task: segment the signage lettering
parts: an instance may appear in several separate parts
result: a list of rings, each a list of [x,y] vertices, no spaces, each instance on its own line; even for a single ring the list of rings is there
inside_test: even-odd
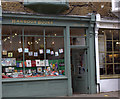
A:
[[[41,20],[22,20],[12,19],[12,23],[15,24],[15,23],[19,23],[32,24],[53,24],[53,21]]]

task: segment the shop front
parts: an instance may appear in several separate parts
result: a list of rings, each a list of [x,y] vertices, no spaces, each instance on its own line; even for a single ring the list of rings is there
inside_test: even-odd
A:
[[[47,97],[72,95],[72,93],[96,93],[96,85],[95,64],[94,35],[95,15],[87,16],[49,16],[41,15],[19,14],[3,13],[2,30],[2,52],[1,50],[2,56],[1,62],[2,74],[2,96],[5,97]]]

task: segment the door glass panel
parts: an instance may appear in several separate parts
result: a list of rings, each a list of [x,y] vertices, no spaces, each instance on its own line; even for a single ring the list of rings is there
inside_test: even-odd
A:
[[[73,45],[85,45],[86,43],[85,44],[86,40],[86,33],[84,28],[71,28],[70,31],[70,44]]]

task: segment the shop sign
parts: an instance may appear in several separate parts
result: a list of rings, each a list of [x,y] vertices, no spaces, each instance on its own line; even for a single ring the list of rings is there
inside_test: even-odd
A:
[[[53,21],[49,20],[24,20],[16,19],[12,19],[12,23],[14,24],[18,23],[23,24],[53,24]]]

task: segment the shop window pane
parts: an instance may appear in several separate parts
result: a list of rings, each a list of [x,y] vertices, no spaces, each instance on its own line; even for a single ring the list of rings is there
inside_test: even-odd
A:
[[[98,44],[99,46],[99,52],[105,52],[105,39],[104,35],[99,35],[98,42],[99,40]]]
[[[104,75],[105,73],[105,64],[100,64],[100,75]]]
[[[70,40],[70,44],[73,45],[85,45],[86,39],[86,33],[84,28],[71,28],[70,31],[70,38],[71,36]]]
[[[7,26],[3,25],[2,28],[2,35],[10,35],[10,37],[11,39],[18,35],[22,35],[22,26]],[[9,38],[8,37],[8,39],[9,39]]]
[[[42,37],[25,37],[24,51],[25,55],[25,63],[24,61],[25,65],[25,77],[38,77],[45,76],[45,71],[44,56],[44,38]]]
[[[111,30],[105,30],[106,38],[106,40],[112,40],[112,34]]]
[[[115,64],[115,74],[120,74],[120,64]]]
[[[114,30],[113,33],[113,40],[120,40],[119,37],[120,34],[118,30]]]
[[[64,36],[64,28],[62,27],[45,27],[45,33],[46,37],[53,36]]]
[[[114,47],[114,51],[119,51],[120,53],[120,41],[114,41],[114,45],[113,43]]]
[[[24,29],[24,35],[31,35],[35,36],[36,35],[43,36],[43,32],[44,28],[43,27],[33,26],[25,26]]]
[[[107,41],[106,43],[108,44],[106,44],[107,46],[106,45],[107,51],[112,51],[112,41]]]
[[[50,37],[46,37],[46,60],[48,61],[47,70],[45,71],[47,71],[46,75],[48,76],[52,76],[65,75],[65,70],[64,55],[64,38],[58,37],[52,37],[54,38]]]
[[[113,74],[113,64],[108,64],[107,67],[107,74],[110,75],[108,74]]]
[[[2,67],[2,78],[19,78],[23,77],[23,65],[22,63],[23,59],[23,55],[22,50],[23,52],[23,46],[22,37],[20,36],[16,36],[12,38],[11,36],[2,36],[2,63],[1,61]],[[21,62],[21,64],[17,64],[20,62]]]
[[[114,63],[120,63],[120,53],[115,53],[114,56]]]
[[[100,64],[101,64],[105,63],[105,53],[99,53],[99,60]]]
[[[106,53],[106,63],[113,63],[113,54],[111,53]]]

